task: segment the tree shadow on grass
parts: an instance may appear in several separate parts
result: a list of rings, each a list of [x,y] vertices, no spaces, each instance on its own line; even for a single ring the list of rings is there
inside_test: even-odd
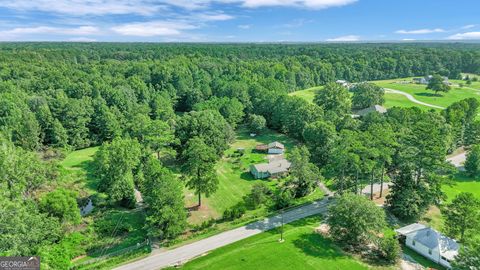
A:
[[[314,257],[329,259],[335,259],[345,257],[342,252],[338,250],[331,241],[322,237],[321,235],[313,233],[305,233],[307,234],[302,234],[299,238],[293,241],[293,244],[298,248],[306,255]]]
[[[442,94],[434,93],[427,92],[424,92],[420,93],[416,93],[415,95],[419,96],[432,97],[443,97],[443,95]]]
[[[86,181],[86,186],[91,189],[96,190],[98,190],[99,182],[95,175],[94,174],[94,168],[93,161],[89,160],[88,161],[84,161],[79,164],[73,167],[82,169],[85,173]]]

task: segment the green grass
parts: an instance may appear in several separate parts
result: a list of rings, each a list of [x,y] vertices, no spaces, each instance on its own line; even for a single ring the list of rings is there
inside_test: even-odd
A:
[[[322,86],[316,86],[318,87],[314,87],[306,89],[293,92],[288,95],[292,96],[296,96],[301,98],[311,103],[313,103],[314,98],[315,94],[316,91],[322,88]]]
[[[440,93],[437,95],[432,91],[426,89],[426,85],[415,84],[411,83],[400,83],[400,81],[411,82],[411,78],[403,78],[399,79],[376,81],[372,82],[382,87],[389,88],[402,91],[410,94],[420,101],[438,106],[447,107],[455,102],[463,99],[472,97],[480,100],[480,83],[475,83],[468,87],[459,88],[458,83],[463,81],[452,80],[450,81],[454,84],[449,92],[445,93]],[[412,106],[422,106],[405,99],[405,106],[411,105]],[[385,97],[390,98],[390,95]]]
[[[92,148],[88,148],[71,152],[65,158],[60,164],[67,169],[72,170],[79,170],[83,168],[84,168],[85,163],[87,163],[93,160],[94,155],[98,149],[98,147],[90,147]]]
[[[218,249],[207,255],[192,261],[183,266],[182,269],[207,269],[211,270],[220,269],[227,269],[231,270],[238,269],[242,270],[247,269],[273,269],[277,270],[286,269],[320,269],[324,270],[335,269],[349,269],[356,270],[372,268],[350,256],[345,254],[340,250],[330,241],[315,233],[314,228],[318,226],[320,222],[320,217],[311,217],[293,223],[284,227],[284,234],[285,242],[279,243],[279,230],[268,231],[232,244]]]
[[[447,196],[447,201],[451,201],[457,195],[462,192],[468,192],[473,193],[476,197],[480,199],[480,179],[476,178],[472,178],[467,176],[463,173],[457,173],[453,178],[452,183],[442,185],[442,189]]]
[[[403,95],[394,93],[385,93],[385,102],[384,106],[387,108],[398,107],[406,107],[404,108],[413,107],[417,107],[421,109],[428,110],[432,109],[431,108],[415,103],[414,103],[407,99],[408,98]]]
[[[219,180],[219,186],[217,191],[208,198],[202,199],[203,207],[196,211],[192,211],[189,220],[190,223],[197,224],[202,222],[211,218],[219,218],[225,210],[243,201],[243,198],[250,193],[252,187],[255,183],[264,182],[272,186],[276,185],[280,180],[254,179],[249,172],[249,165],[266,162],[266,154],[261,153],[257,153],[253,151],[256,145],[269,143],[275,141],[279,141],[285,145],[287,154],[289,149],[293,148],[297,142],[283,134],[278,133],[268,129],[254,137],[250,137],[250,132],[241,126],[236,133],[236,140],[225,153],[224,157],[217,163],[217,173]],[[192,191],[185,190],[187,206],[195,206],[198,200]],[[261,208],[247,212],[246,217],[264,216],[268,213],[265,208]],[[317,191],[307,197],[297,201],[297,203],[301,203],[323,197],[322,191]],[[245,148],[245,153],[241,156],[235,155],[236,148]]]

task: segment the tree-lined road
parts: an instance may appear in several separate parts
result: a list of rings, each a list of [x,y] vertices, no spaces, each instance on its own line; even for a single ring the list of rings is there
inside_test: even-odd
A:
[[[256,222],[228,231],[219,234],[205,239],[170,250],[162,251],[151,255],[143,259],[115,268],[117,270],[151,270],[158,269],[183,263],[213,250],[255,235],[271,229],[281,226],[282,216],[279,214],[272,217],[267,218],[261,221]],[[283,215],[283,219],[284,223],[288,223],[310,216],[327,212],[327,207],[330,201],[328,199],[324,199],[286,211]]]

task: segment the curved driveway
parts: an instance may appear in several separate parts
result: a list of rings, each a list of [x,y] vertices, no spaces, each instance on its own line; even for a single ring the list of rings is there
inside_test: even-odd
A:
[[[403,95],[403,96],[407,97],[407,99],[414,103],[433,108],[442,109],[446,109],[443,107],[431,104],[426,103],[418,100],[414,98],[411,94],[398,90],[388,88],[384,88],[387,93],[391,93]]]

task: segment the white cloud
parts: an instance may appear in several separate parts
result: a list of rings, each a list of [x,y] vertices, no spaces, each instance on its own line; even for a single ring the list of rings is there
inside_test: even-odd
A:
[[[198,13],[197,18],[204,21],[224,21],[234,19],[234,16],[222,13],[206,13],[204,14],[199,14]]]
[[[471,24],[470,25],[466,25],[460,28],[463,29],[464,29],[464,30],[473,28],[477,25]]]
[[[347,36],[342,36],[334,38],[327,39],[326,41],[331,42],[349,42],[358,41],[360,40],[360,36],[354,35],[345,35]]]
[[[416,41],[416,39],[409,38],[406,38],[402,39],[402,41]]]
[[[249,29],[253,26],[250,24],[245,24],[243,25],[238,25],[237,27],[240,29],[245,29],[243,30]]]
[[[121,35],[132,36],[148,37],[155,36],[174,36],[181,35],[183,30],[189,30],[199,28],[190,23],[182,21],[150,21],[152,22],[130,23],[121,25],[113,27],[110,29]]]
[[[82,26],[75,28],[62,28],[46,26],[40,26],[36,27],[26,27],[12,28],[14,29],[0,31],[0,34],[4,35],[11,36],[34,34],[50,34],[71,35],[88,35],[99,34],[100,30],[96,27],[92,26]]]
[[[53,1],[49,0],[14,0],[0,0],[0,7],[18,10],[20,11],[35,10],[46,12],[50,12],[73,15],[95,15],[118,14],[128,14],[151,15],[163,8],[166,6],[157,2],[145,0],[62,0],[57,0]]]
[[[242,6],[253,8],[268,6],[283,6],[300,7],[316,9],[323,9],[333,7],[337,7],[351,4],[358,1],[356,0],[243,0]]]
[[[460,33],[452,35],[448,37],[447,38],[447,39],[454,40],[480,40],[480,32],[467,32],[465,33]]]
[[[445,32],[445,30],[440,28],[437,28],[433,29],[426,29],[408,30],[399,30],[394,33],[401,34],[423,34],[438,33]]]

